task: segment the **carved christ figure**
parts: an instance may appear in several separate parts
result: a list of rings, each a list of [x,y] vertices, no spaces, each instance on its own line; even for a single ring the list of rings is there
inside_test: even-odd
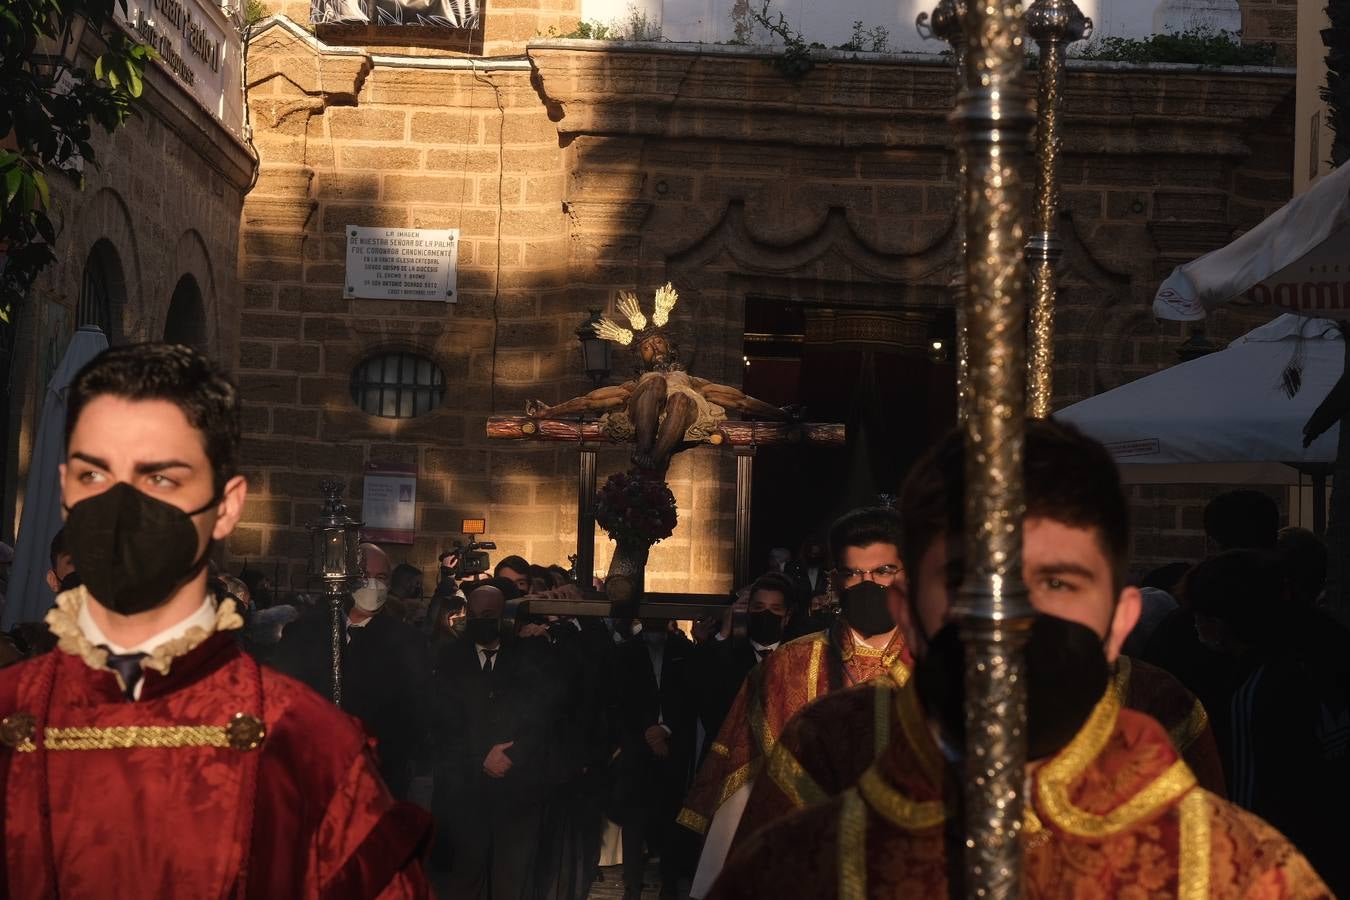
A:
[[[625,346],[636,343],[642,366],[637,377],[620,385],[603,387],[551,407],[535,400],[527,404],[526,414],[534,417],[561,418],[587,413],[601,415],[607,430],[614,439],[635,441],[632,462],[640,468],[664,472],[673,454],[686,442],[705,442],[725,418],[728,409],[761,419],[783,420],[791,417],[787,411],[751,397],[736,388],[691,376],[680,361],[677,349],[665,332],[669,314],[679,297],[670,283],[657,290],[651,326],[633,294],[621,295],[618,306],[632,327],[628,329],[602,318],[598,336]]]

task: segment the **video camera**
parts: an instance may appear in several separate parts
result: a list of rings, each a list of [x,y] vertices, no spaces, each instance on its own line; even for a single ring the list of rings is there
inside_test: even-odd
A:
[[[471,539],[466,545],[458,541],[452,542],[453,551],[456,555],[456,561],[454,567],[450,570],[451,574],[457,581],[461,581],[468,577],[489,571],[491,566],[487,550],[497,550],[494,542],[481,542]]]
[[[452,542],[452,550],[446,555],[453,555],[455,563],[452,567],[444,566],[445,557],[442,558],[442,573],[460,581],[472,576],[488,572],[491,566],[487,550],[497,550],[495,542],[475,540],[477,536],[485,533],[485,519],[467,519],[462,522],[462,533],[470,537],[467,544],[457,540]]]

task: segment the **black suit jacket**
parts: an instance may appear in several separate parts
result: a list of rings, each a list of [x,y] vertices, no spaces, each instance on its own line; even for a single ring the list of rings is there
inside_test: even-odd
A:
[[[747,640],[728,639],[720,641],[710,640],[695,648],[693,661],[694,681],[696,688],[696,712],[704,730],[704,739],[699,751],[700,763],[715,739],[746,677],[759,661],[753,648]]]
[[[437,791],[451,796],[527,800],[548,780],[548,743],[561,711],[559,679],[553,671],[552,649],[545,638],[534,638],[504,642],[495,656],[492,673],[483,673],[476,643],[467,638],[443,646],[437,665],[435,690],[440,703],[439,726],[439,758]],[[514,742],[506,752],[513,766],[502,779],[489,777],[481,768],[493,745]]]
[[[431,669],[424,637],[415,629],[381,611],[361,627],[347,629],[349,639],[343,649],[342,708],[362,721],[368,733],[376,739],[382,775],[396,795],[403,796],[409,782],[411,761],[424,749],[431,723],[427,697]],[[318,611],[286,627],[271,664],[328,697],[330,693],[331,667],[330,626],[326,610]]]
[[[614,706],[615,675],[614,666],[615,645],[610,631],[596,619],[581,619],[576,622],[560,621],[549,626],[549,632],[554,641],[553,654],[556,662],[561,716],[550,742],[551,774],[555,783],[564,783],[585,776],[591,779],[603,772],[614,751],[610,719]]]
[[[614,717],[618,750],[611,769],[613,779],[608,813],[619,825],[651,808],[678,804],[686,789],[693,768],[695,711],[692,664],[693,645],[681,634],[669,635],[663,649],[661,678],[658,684],[647,643],[641,636],[621,643],[615,650],[616,691]],[[671,730],[668,739],[669,755],[663,760],[655,756],[644,738],[648,727],[662,723]]]

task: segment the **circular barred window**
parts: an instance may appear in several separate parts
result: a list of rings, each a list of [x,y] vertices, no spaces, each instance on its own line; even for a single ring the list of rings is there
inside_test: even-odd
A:
[[[445,380],[443,372],[432,360],[418,354],[402,352],[389,352],[368,358],[355,369],[352,376],[351,391],[354,402],[367,414],[390,418],[410,418],[424,414],[440,406],[445,396]]]

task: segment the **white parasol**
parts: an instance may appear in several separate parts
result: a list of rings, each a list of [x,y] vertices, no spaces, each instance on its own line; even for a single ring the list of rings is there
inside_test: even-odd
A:
[[[1302,445],[1304,424],[1343,374],[1345,357],[1343,338],[1333,321],[1285,314],[1236,340],[1225,349],[1164,370],[1074,404],[1055,414],[1057,420],[1071,423],[1109,447],[1129,481],[1148,483],[1191,481],[1226,483],[1255,482],[1296,483],[1296,472],[1281,464],[1331,463],[1336,455],[1336,433],[1325,433],[1305,449]],[[1294,367],[1300,371],[1299,388],[1291,394],[1284,375]]]
[[[1350,318],[1350,166],[1341,166],[1233,242],[1173,270],[1156,292],[1153,306],[1156,317],[1189,322],[1203,319],[1210,309],[1229,303],[1268,307],[1315,317]]]

